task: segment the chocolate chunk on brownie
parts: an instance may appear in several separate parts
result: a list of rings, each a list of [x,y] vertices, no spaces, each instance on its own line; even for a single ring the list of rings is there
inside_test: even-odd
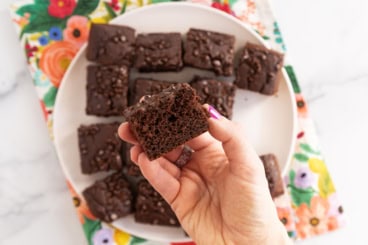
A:
[[[234,36],[216,32],[198,29],[191,28],[187,34],[187,38],[184,47],[185,52],[184,55],[184,63],[190,66],[202,69],[210,70],[214,71],[217,75],[228,76],[233,75],[233,68],[234,48],[235,38]]]
[[[90,174],[102,171],[118,170],[122,170],[122,160],[120,154],[122,147],[122,142],[117,135],[117,131],[120,123],[113,123],[109,124],[95,124],[87,126],[82,125],[78,129],[79,149],[80,153],[82,174]]]
[[[207,78],[195,77],[190,84],[196,91],[201,100],[201,103],[205,103],[209,104],[213,106],[224,116],[231,119],[232,115],[232,111],[234,102],[235,93],[236,89],[233,83],[228,82],[224,82],[211,78]]]
[[[283,65],[283,54],[277,52],[266,48],[262,46],[250,43],[247,43],[244,49],[240,58],[238,66],[236,70],[236,78],[235,83],[238,88],[242,88],[261,93],[266,95],[270,95],[275,94],[278,90],[281,73],[281,69]]]
[[[174,71],[177,71],[181,69],[183,65],[182,58],[182,41],[180,33],[150,33],[146,34],[139,34],[136,39],[136,55],[135,66],[139,71],[144,72]]]
[[[129,73],[127,66],[110,65],[108,66],[88,66],[87,71],[87,103],[86,112],[88,115],[105,116],[115,116],[122,115],[122,111],[127,107],[128,101],[128,79]]]
[[[169,87],[172,83],[172,82],[153,80],[154,79],[138,78],[134,81],[133,89],[133,93],[131,94],[132,98],[131,100],[131,104],[135,104],[138,103],[141,98],[146,95],[151,95],[156,94],[160,92],[164,89]]]
[[[122,65],[131,66],[133,62],[134,58],[135,48],[134,44],[135,40],[135,30],[127,26],[123,26],[106,24],[92,24],[89,36],[88,44],[87,49],[87,59],[91,61],[97,62],[101,64],[108,65]]]
[[[208,113],[199,102],[195,90],[186,83],[180,83],[172,85],[160,93],[150,96],[146,96],[137,104],[126,109],[124,114],[132,132],[135,136],[150,160],[155,159],[181,145],[187,141],[209,130],[207,121]]]
[[[114,221],[131,213],[133,205],[133,196],[130,187],[129,183],[124,177],[121,173],[116,173],[109,176],[102,180],[95,182],[94,184],[83,191],[83,195],[85,199],[92,214],[101,220],[109,223]]]
[[[278,197],[284,193],[283,181],[281,175],[279,167],[278,162],[275,155],[273,154],[268,154],[260,156],[264,166],[269,188],[272,198]]]
[[[138,183],[138,194],[136,199],[135,208],[135,218],[136,222],[152,224],[156,225],[175,226],[180,226],[179,222],[175,214],[172,210],[170,206],[150,184],[145,180],[143,180]]]
[[[130,154],[130,150],[132,146],[131,144],[125,143],[124,146],[124,153],[125,167],[124,167],[126,175],[136,177],[141,177],[142,175],[142,174],[139,167],[131,160]]]

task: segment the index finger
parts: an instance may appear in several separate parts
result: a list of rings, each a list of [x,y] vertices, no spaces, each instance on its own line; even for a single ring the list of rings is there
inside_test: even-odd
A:
[[[131,144],[138,144],[138,142],[137,140],[131,131],[129,126],[128,122],[125,122],[121,124],[118,129],[118,134],[121,139]]]

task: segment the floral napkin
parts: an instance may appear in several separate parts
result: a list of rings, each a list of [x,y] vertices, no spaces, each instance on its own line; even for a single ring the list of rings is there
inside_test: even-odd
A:
[[[51,137],[53,121],[53,108],[59,85],[66,70],[75,55],[88,38],[90,23],[106,23],[113,18],[126,12],[145,5],[171,1],[163,0],[34,0],[20,2],[11,6],[12,17],[19,36],[21,46],[24,51],[33,80]],[[286,62],[285,68],[291,80],[295,94],[295,100],[298,110],[298,126],[297,141],[290,168],[284,178],[285,186],[289,192],[275,200],[280,221],[284,224],[290,237],[294,239],[303,239],[337,229],[344,224],[343,209],[338,199],[334,185],[320,151],[312,120],[308,116],[307,106],[304,100],[292,67]],[[285,48],[281,34],[267,0],[190,0],[189,2],[206,5],[227,13],[234,16],[253,28],[270,44],[273,49],[284,52]],[[98,245],[103,245],[163,244],[136,237],[115,228],[98,220],[92,215],[84,201],[67,179],[77,212],[89,244]]]

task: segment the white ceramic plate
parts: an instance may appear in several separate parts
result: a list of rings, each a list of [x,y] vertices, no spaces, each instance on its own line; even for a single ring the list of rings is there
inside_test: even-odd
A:
[[[254,146],[258,154],[272,153],[276,154],[282,169],[286,169],[294,146],[296,114],[293,92],[285,72],[284,71],[278,94],[274,96],[265,96],[257,93],[241,90],[237,91],[235,100],[233,120],[243,124],[248,139]],[[83,47],[70,66],[63,80],[57,96],[54,118],[54,132],[56,148],[63,170],[79,194],[88,186],[107,174],[83,175],[81,172],[78,148],[77,129],[81,124],[90,124],[100,122],[122,121],[122,118],[101,118],[85,115],[86,99],[86,67],[88,63],[85,57],[85,47]],[[192,27],[201,28],[231,34],[236,37],[235,47],[237,51],[248,42],[265,45],[260,36],[236,19],[224,13],[214,9],[196,4],[182,3],[166,3],[153,5],[129,12],[113,20],[112,23],[128,25],[136,29],[138,33],[145,32],[168,32],[173,31],[185,33]],[[133,215],[115,221],[113,225],[134,235],[144,238],[157,241],[174,242],[189,240],[179,228],[145,225],[135,223]],[[191,68],[185,68],[181,73],[163,73],[147,74],[146,77],[162,78],[168,80],[189,81],[194,74],[213,75],[213,74]],[[132,77],[138,75],[133,72]]]

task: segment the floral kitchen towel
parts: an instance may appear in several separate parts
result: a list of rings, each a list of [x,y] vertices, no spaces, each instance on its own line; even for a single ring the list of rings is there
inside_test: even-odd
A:
[[[163,0],[35,0],[20,2],[11,6],[12,17],[33,78],[34,85],[38,94],[45,119],[52,137],[53,108],[59,85],[65,72],[75,55],[88,38],[91,23],[106,23],[113,18],[126,12],[145,5],[171,1]],[[285,68],[292,83],[295,94],[295,100],[298,110],[298,132],[294,155],[288,173],[284,179],[288,193],[276,199],[275,202],[280,220],[287,229],[290,237],[299,239],[303,239],[337,229],[344,224],[343,208],[340,203],[332,180],[320,151],[312,120],[308,116],[307,106],[304,100],[292,67],[286,62]],[[274,50],[285,51],[285,46],[278,26],[267,0],[190,0],[190,2],[206,5],[227,13],[239,19],[257,31],[270,45]],[[89,244],[99,245],[104,244],[130,245],[137,244],[161,244],[139,238],[117,229],[96,219],[89,210],[85,202],[68,182],[75,206]]]

